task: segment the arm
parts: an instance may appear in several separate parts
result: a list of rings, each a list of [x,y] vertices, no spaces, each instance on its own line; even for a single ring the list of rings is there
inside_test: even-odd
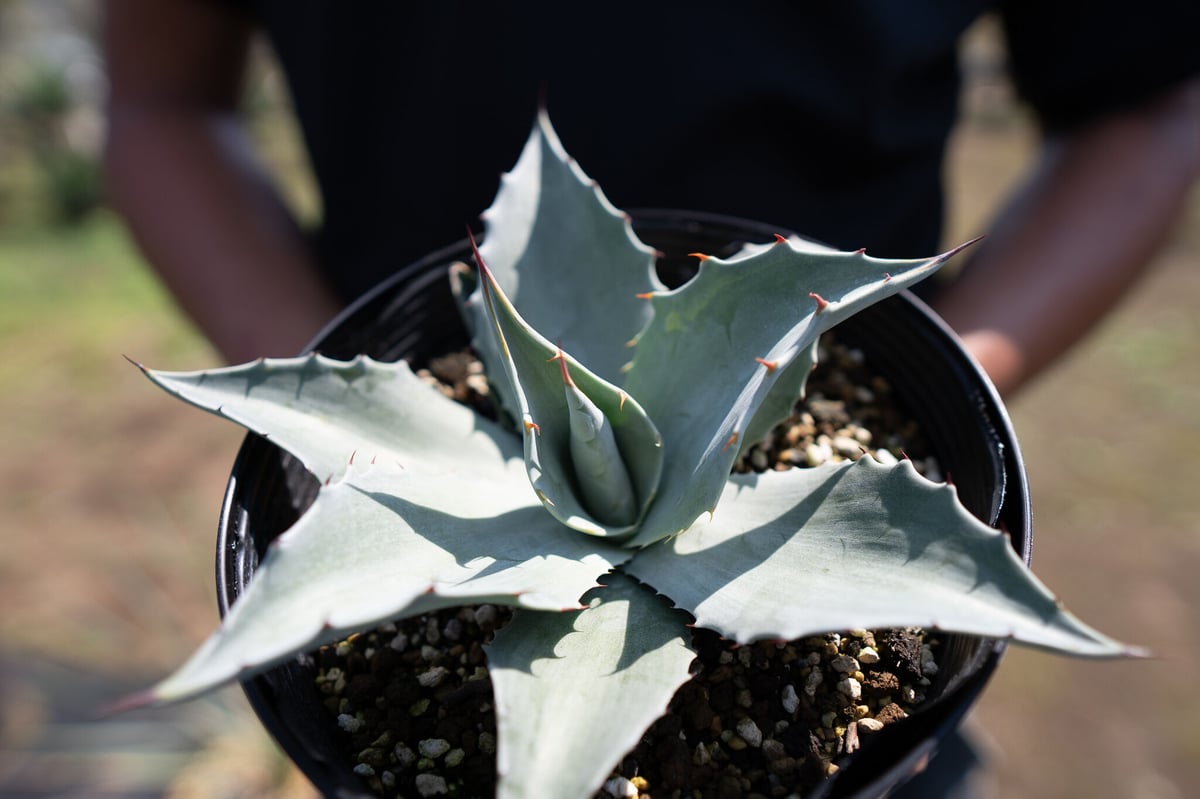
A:
[[[1187,200],[1191,186],[1200,176],[1200,80],[1194,80],[1130,112],[1111,116],[1075,132],[1049,138],[1030,180],[1007,206],[960,279],[940,297],[936,309],[961,336],[1005,395],[1010,395],[1060,355],[1119,301],[1163,242]]]
[[[261,356],[294,355],[341,306],[322,282],[300,233],[255,160],[235,113],[252,29],[249,20],[221,3],[190,0],[107,0],[104,41],[111,85],[106,165],[111,203],[126,219],[137,243],[183,308],[227,360],[238,362]]]

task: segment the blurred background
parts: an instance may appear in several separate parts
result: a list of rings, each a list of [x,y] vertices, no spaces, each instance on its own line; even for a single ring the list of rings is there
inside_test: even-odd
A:
[[[216,622],[212,547],[224,482],[241,436],[233,427],[164,397],[121,357],[181,370],[216,365],[216,357],[145,269],[117,220],[105,207],[98,165],[105,84],[96,42],[99,12],[91,0],[0,0],[0,795],[7,797],[308,797],[314,794],[267,739],[236,689],[178,708],[146,710],[97,721],[96,708],[163,675],[182,660]],[[1149,277],[1093,335],[1011,404],[1032,484],[1035,516],[1035,569],[1077,614],[1118,638],[1153,649],[1154,660],[1094,664],[1012,649],[970,722],[995,760],[992,777],[996,797],[1122,797],[1184,799],[1200,784],[1200,560],[1200,312],[1200,195],[1196,197]],[[986,19],[966,42],[964,116],[951,144],[949,244],[982,233],[999,197],[1021,177],[1036,138],[1005,78],[1003,49]],[[316,201],[277,74],[260,53],[246,109],[263,152],[301,218],[316,214]]]

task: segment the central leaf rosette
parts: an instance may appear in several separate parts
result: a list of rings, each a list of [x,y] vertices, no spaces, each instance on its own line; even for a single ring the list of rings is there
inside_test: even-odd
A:
[[[484,217],[486,234],[482,248],[475,251],[479,275],[460,265],[454,271],[455,293],[500,402],[522,430],[528,478],[548,512],[570,528],[640,547],[682,531],[715,508],[737,455],[788,414],[814,363],[817,338],[839,321],[929,275],[953,253],[926,260],[886,261],[782,239],[725,261],[701,256],[700,272],[679,290],[667,291],[655,275],[655,252],[636,237],[628,217],[616,211],[564,151],[544,115]]]

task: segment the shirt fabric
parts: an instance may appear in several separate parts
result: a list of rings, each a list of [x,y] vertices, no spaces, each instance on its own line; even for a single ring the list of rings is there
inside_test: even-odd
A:
[[[539,103],[543,101],[565,147],[618,208],[671,208],[728,214],[778,225],[833,245],[886,257],[924,257],[937,251],[942,221],[942,159],[957,112],[959,37],[984,11],[1001,11],[1015,83],[1045,127],[1064,130],[1134,104],[1200,70],[1200,50],[1193,42],[1200,18],[1195,0],[1147,0],[1136,7],[1104,0],[1086,4],[936,0],[841,0],[831,3],[750,0],[737,4],[668,0],[574,4],[536,0],[506,3],[286,0],[225,0],[244,4],[266,31],[285,72],[321,195],[324,215],[313,240],[326,277],[344,300],[352,299],[405,264],[457,239],[491,201],[502,171],[511,167],[528,135]]]

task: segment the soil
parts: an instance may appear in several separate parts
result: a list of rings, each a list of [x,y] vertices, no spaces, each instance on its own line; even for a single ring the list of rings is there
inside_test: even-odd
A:
[[[937,639],[920,630],[846,631],[792,641],[737,645],[708,630],[693,629],[693,678],[678,690],[665,715],[652,725],[599,789],[596,797],[785,797],[804,792],[837,771],[839,758],[858,749],[864,737],[906,717],[925,700],[924,690],[937,670]],[[355,771],[380,796],[490,796],[494,793],[496,732],[491,686],[482,645],[512,614],[508,608],[484,605],[451,609],[382,626],[319,650],[317,684],[343,735],[346,755]],[[884,461],[906,456],[925,474],[936,478],[938,469],[913,422],[896,403],[888,383],[869,371],[860,354],[826,335],[820,360],[809,381],[807,399],[763,441],[748,450],[734,469],[740,471],[794,468],[868,455]],[[489,415],[493,412],[480,365],[464,353],[434,361],[426,377],[448,395]]]

